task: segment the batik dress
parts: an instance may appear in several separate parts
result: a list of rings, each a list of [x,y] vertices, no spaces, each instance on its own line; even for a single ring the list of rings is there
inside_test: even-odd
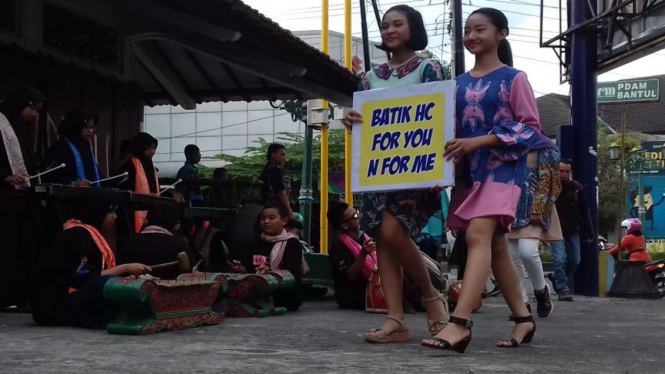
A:
[[[408,235],[414,237],[425,227],[429,219],[436,211],[441,209],[440,194],[431,194],[426,190],[404,190],[395,192],[379,193],[364,193],[362,198],[360,226],[362,230],[374,237],[383,219],[384,212],[390,213],[403,225]],[[373,66],[372,70],[363,76],[359,91],[365,90],[398,87],[443,80],[443,70],[439,62],[416,56],[398,67],[391,67],[387,63]]]
[[[481,217],[496,217],[503,228],[508,231],[515,219],[516,209],[526,177],[526,169],[527,153],[541,140],[539,118],[535,97],[525,74],[511,67],[503,66],[482,77],[474,77],[469,72],[457,77],[456,128],[457,138],[472,138],[492,134],[497,136],[503,144],[498,147],[485,147],[465,156],[469,164],[473,184],[468,196],[454,213],[459,220],[457,226],[451,229],[465,230],[470,220]]]

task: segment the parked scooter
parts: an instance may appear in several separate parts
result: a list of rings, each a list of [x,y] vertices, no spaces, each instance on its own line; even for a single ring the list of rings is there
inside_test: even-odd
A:
[[[651,262],[644,265],[645,268],[657,291],[660,293],[661,297],[665,295],[665,258],[660,260]]]

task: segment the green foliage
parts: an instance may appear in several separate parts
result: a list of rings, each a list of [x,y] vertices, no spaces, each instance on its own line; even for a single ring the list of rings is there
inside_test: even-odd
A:
[[[625,203],[625,195],[628,185],[624,179],[624,195],[621,197],[621,175],[620,160],[610,160],[610,148],[620,146],[621,142],[621,134],[612,134],[604,123],[600,122],[598,128],[598,145],[599,211],[599,230],[601,235],[607,236],[609,232],[614,230],[617,223],[622,219],[620,216],[620,205]],[[624,151],[627,158],[629,151],[639,148],[645,137],[642,133],[627,133],[625,136],[624,147]],[[625,215],[625,206],[623,208],[624,213]]]
[[[541,252],[540,254],[541,262],[545,263],[549,263],[553,262],[553,257],[551,253],[552,252]]]
[[[252,178],[257,179],[266,164],[267,149],[270,143],[260,138],[258,144],[247,148],[245,155],[239,157],[222,154],[210,158],[221,160],[227,163],[225,167],[233,178]],[[291,133],[280,133],[275,143],[284,144],[287,157],[284,167],[284,173],[292,183],[300,184],[301,179],[304,148],[304,137],[300,135]],[[329,155],[328,159],[330,171],[344,171],[344,130],[329,130]],[[316,136],[313,140],[313,180],[318,180],[320,176],[321,150],[320,136]],[[202,177],[207,178],[212,176],[212,168],[202,167],[200,173]]]

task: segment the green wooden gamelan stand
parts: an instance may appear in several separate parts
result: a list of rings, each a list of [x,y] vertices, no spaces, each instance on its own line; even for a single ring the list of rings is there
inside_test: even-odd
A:
[[[272,294],[278,289],[292,287],[295,285],[295,279],[292,274],[287,271],[276,271],[261,275],[253,274],[225,274],[228,282],[228,293],[226,297],[227,304],[226,317],[254,318],[286,314],[286,309],[281,307],[277,307],[269,301]]]
[[[211,306],[222,295],[226,292],[227,284],[225,276],[218,273],[181,274],[176,280],[156,280],[140,279],[133,277],[119,277],[109,280],[104,287],[104,297],[108,300],[115,302],[120,306],[121,312],[116,321],[107,327],[107,332],[111,334],[134,335],[142,335],[171,330],[183,329],[207,325],[213,325],[222,322],[225,318],[212,311]]]

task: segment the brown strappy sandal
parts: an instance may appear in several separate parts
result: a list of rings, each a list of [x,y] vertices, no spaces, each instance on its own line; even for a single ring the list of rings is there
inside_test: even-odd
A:
[[[435,302],[440,300],[443,304],[446,311],[445,315],[437,320],[427,320],[428,330],[432,336],[437,335],[446,326],[449,321],[450,316],[448,312],[449,308],[448,302],[443,294],[439,293],[437,296],[430,298],[426,299],[422,299],[423,304],[427,304]],[[432,327],[437,327],[433,332]]]
[[[408,341],[409,337],[409,333],[408,326],[405,325],[402,320],[392,316],[387,316],[386,318],[394,321],[399,324],[399,329],[391,333],[386,333],[386,331],[382,329],[376,329],[368,331],[364,336],[364,339],[369,342],[376,343],[385,343],[404,342]]]

